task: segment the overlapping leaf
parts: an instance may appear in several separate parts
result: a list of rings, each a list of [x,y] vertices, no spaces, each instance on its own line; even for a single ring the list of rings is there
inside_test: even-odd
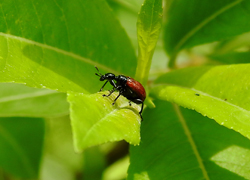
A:
[[[190,109],[194,109],[204,115],[215,120],[220,124],[239,132],[250,139],[250,90],[250,78],[249,64],[242,64],[238,65],[213,66],[205,67],[188,68],[171,72],[164,75],[157,80],[156,83],[161,84],[153,90],[160,99],[164,99]]]
[[[170,66],[174,65],[174,60],[176,55],[181,49],[191,47],[197,45],[215,41],[223,40],[240,34],[246,32],[250,31],[250,22],[249,20],[250,16],[249,12],[250,8],[250,0],[224,0],[212,2],[208,0],[199,1],[195,0],[187,1],[181,0],[179,1],[167,1],[169,2],[165,16],[166,18],[166,25],[164,31],[165,36],[164,41],[166,50],[172,57],[170,62]]]
[[[20,84],[6,83],[0,83],[0,117],[12,116],[41,117],[47,117],[65,115],[69,113],[69,106],[66,100],[66,95],[62,93],[58,93],[58,92],[46,89],[37,89],[28,87]]]
[[[130,107],[127,101],[123,96],[119,98],[114,106],[111,104],[117,95],[117,93],[113,93],[110,97],[103,97],[101,93],[90,95],[86,95],[82,93],[68,93],[68,100],[72,106],[70,107],[73,132],[75,147],[77,151],[81,151],[86,148],[92,146],[109,142],[118,141],[123,139],[132,144],[138,145],[140,141],[140,125],[141,120],[138,114],[140,107],[134,104]]]
[[[94,65],[107,71],[119,73],[125,73],[128,75],[134,75],[135,70],[136,58],[130,43],[124,31],[112,14],[106,2],[101,0],[95,1],[88,0],[84,1],[78,0],[69,1],[65,0],[57,1],[42,0],[35,1],[29,0],[24,2],[11,0],[1,2],[0,22],[0,82],[11,82],[24,83],[33,87],[44,87],[65,92],[70,91],[83,92],[85,90],[93,92],[93,88],[96,83],[96,77],[92,76],[95,71]]]
[[[135,72],[136,59],[134,51],[123,29],[115,18],[105,1],[101,0],[96,1],[88,0],[84,1],[78,0],[69,1],[65,0],[56,1],[42,0],[35,1],[31,0],[19,2],[12,0],[1,2],[0,22],[0,82],[7,82],[22,83],[32,87],[52,89],[63,92],[96,92],[96,86],[98,83],[98,78],[94,75],[96,71],[95,66],[106,72],[112,72],[116,74],[124,74],[133,76]],[[13,108],[8,114],[14,114]],[[81,119],[80,117],[72,116],[73,118]],[[60,103],[58,100],[54,99],[56,103]],[[85,114],[86,120],[88,115]],[[42,108],[45,108],[45,103]],[[71,100],[74,101],[72,96]]]
[[[155,48],[160,33],[162,22],[162,0],[145,0],[144,4],[142,6],[138,16],[137,26],[138,48],[138,64],[136,74],[136,79],[140,81],[144,85],[146,85],[148,78],[149,72],[151,65],[152,57],[154,53]]]
[[[145,109],[145,123],[142,124],[142,136],[141,145],[137,147],[131,147],[130,151],[131,157],[131,161],[128,173],[128,179],[138,180],[141,179],[169,179],[173,180],[182,179],[209,179],[220,180],[221,178],[231,180],[241,180],[250,178],[249,170],[250,164],[250,141],[236,132],[219,125],[212,120],[202,116],[194,111],[182,108],[165,101],[155,100],[156,109]]]

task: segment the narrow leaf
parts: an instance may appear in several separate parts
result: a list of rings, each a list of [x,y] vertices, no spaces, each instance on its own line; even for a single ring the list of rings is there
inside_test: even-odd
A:
[[[102,94],[104,93],[99,93],[91,95],[87,95],[80,93],[68,93],[68,100],[70,104],[71,117],[71,121],[73,130],[73,135],[75,147],[77,151],[81,151],[88,147],[97,145],[102,144],[108,142],[112,142],[121,140],[125,140],[131,144],[138,145],[140,141],[140,124],[141,120],[139,114],[140,108],[137,104],[132,104],[132,108],[124,97],[120,97],[116,102],[114,106],[112,105],[113,101],[118,94],[114,93],[109,97],[103,97]]]
[[[155,88],[154,92],[160,99],[164,99],[190,109],[193,109],[210,118],[216,120],[218,123],[236,131],[249,138],[250,138],[250,91],[249,93],[250,86],[250,82],[249,78],[250,74],[249,70],[250,66],[249,64],[242,64],[240,65],[233,65],[202,67],[191,68],[183,69],[171,72],[164,75],[157,80],[156,83],[162,84]]]
[[[156,44],[159,36],[162,23],[162,0],[145,0],[143,5],[142,6],[138,16],[137,26],[138,48],[138,64],[136,72],[136,79],[141,82],[142,82],[143,85],[146,85],[148,78],[150,68],[153,54],[155,49]]]

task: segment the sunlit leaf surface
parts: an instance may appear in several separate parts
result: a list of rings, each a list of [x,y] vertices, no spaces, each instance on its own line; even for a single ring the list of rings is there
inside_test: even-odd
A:
[[[249,76],[250,78],[249,64],[241,64],[239,65],[213,66],[189,68],[179,70],[168,73],[159,78],[156,82],[159,86],[154,89],[154,91],[159,98],[170,101],[187,108],[196,110],[203,115],[215,120],[220,124],[239,132],[250,139],[250,81]]]
[[[32,88],[25,86],[21,84],[5,83],[0,83],[0,117],[13,116],[39,117],[45,117],[58,116],[65,115],[69,113],[69,106],[66,100],[66,95],[63,93],[58,93],[58,92],[46,89],[40,89]]]
[[[123,139],[130,143],[134,145],[138,145],[140,141],[140,129],[141,119],[138,113],[140,110],[140,106],[133,104],[130,107],[127,100],[123,97],[119,98],[114,106],[112,104],[113,101],[118,94],[114,93],[109,97],[103,97],[102,94],[104,93],[99,93],[91,95],[85,95],[81,93],[69,93],[68,100],[71,106],[70,107],[73,132],[75,146],[77,151],[81,151],[87,147],[102,144],[108,142],[118,141]]]
[[[9,0],[1,2],[0,22],[0,82],[14,82],[27,84],[29,86],[41,88],[42,87],[64,92],[68,91],[83,92],[89,91],[94,93],[94,87],[97,83],[94,75],[95,71],[95,64],[100,69],[118,74],[123,73],[127,75],[133,76],[135,72],[136,56],[124,31],[117,20],[114,17],[106,2],[101,0],[94,1],[88,0],[84,1],[80,0],[66,1],[68,0],[56,1],[47,0],[43,1],[32,1],[34,0],[20,1]]]

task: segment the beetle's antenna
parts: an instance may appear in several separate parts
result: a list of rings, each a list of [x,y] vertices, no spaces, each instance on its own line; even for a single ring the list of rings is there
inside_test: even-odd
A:
[[[95,67],[97,70],[99,72],[94,74],[100,77],[102,76],[102,75],[96,65]],[[98,75],[98,73],[99,73],[99,74]]]

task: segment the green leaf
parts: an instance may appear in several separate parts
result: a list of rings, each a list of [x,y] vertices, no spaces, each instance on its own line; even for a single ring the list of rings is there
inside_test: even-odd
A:
[[[69,116],[60,116],[62,117],[50,118],[46,118],[46,127],[45,146],[43,152],[43,159],[40,170],[40,174],[39,179],[44,180],[54,179],[55,180],[59,179],[62,180],[70,179],[74,179],[76,173],[80,173],[82,169],[82,160],[83,154],[75,153],[73,145],[72,137],[72,133]]]
[[[142,83],[144,85],[148,84],[147,83],[149,72],[151,65],[152,58],[158,38],[159,36],[162,23],[162,0],[145,0],[143,5],[142,6],[138,16],[137,27],[138,47],[138,64],[136,72],[136,79]]]
[[[104,70],[109,72],[113,72],[118,74],[123,73],[133,76],[135,71],[136,63],[136,57],[127,36],[117,20],[113,16],[113,14],[104,0],[91,1],[93,0],[53,1],[48,0],[40,1],[27,0],[26,2],[10,0],[1,2],[0,22],[0,82],[9,82],[24,83],[30,86],[39,88],[43,87],[64,92],[70,91],[81,92],[93,92],[97,83],[94,73],[96,72],[95,65]]]
[[[161,84],[152,91],[161,99],[170,101],[187,108],[196,110],[203,115],[215,120],[220,124],[239,132],[250,139],[250,108],[249,104],[250,94],[249,90],[250,88],[250,80],[249,78],[250,74],[249,67],[250,69],[250,64],[243,64],[239,65],[231,65],[219,66],[199,67],[182,69],[168,73],[159,78],[155,83]]]
[[[250,52],[229,52],[231,53],[222,54],[218,54],[210,55],[209,58],[213,61],[215,60],[222,63],[227,64],[237,64],[246,63],[250,63]]]
[[[42,151],[43,145],[43,139],[44,135],[45,127],[43,119],[27,118],[0,118],[0,147],[1,151],[0,156],[0,165],[4,170],[13,175],[20,178],[30,179],[34,179],[38,178],[39,169]]]
[[[120,179],[126,179],[127,175],[127,170],[129,166],[130,162],[129,161],[129,156],[126,156],[122,158],[117,161],[107,168],[103,173],[103,180]]]
[[[170,1],[169,5],[168,10],[165,15],[167,19],[167,22],[165,26],[164,33],[165,37],[164,38],[165,48],[170,55],[171,55],[170,66],[174,66],[174,61],[177,54],[181,49],[186,48],[192,47],[196,45],[217,41],[229,38],[240,34],[246,32],[250,31],[250,14],[248,13],[250,10],[250,0],[224,0],[216,1],[212,3],[208,0],[203,1],[195,0],[188,1],[184,0],[179,1]]]
[[[92,146],[108,142],[112,142],[121,140],[125,140],[131,144],[138,145],[140,141],[140,129],[141,119],[138,113],[140,110],[140,106],[136,104],[132,103],[131,107],[125,97],[119,97],[114,106],[112,105],[113,101],[118,94],[119,93],[114,93],[109,97],[103,97],[102,95],[103,93],[99,93],[91,95],[86,95],[82,93],[68,93],[68,100],[70,104],[70,112],[71,120],[73,131],[73,135],[75,147],[77,151],[81,151],[86,148]],[[104,93],[106,94],[109,92]]]
[[[104,153],[102,151],[101,153],[100,147],[91,147],[93,148],[86,149],[84,152],[84,166],[83,173],[84,179],[102,179],[102,174],[105,168],[106,162],[106,158]]]
[[[141,131],[142,136],[141,145],[137,147],[131,146],[130,151],[131,158],[128,173],[128,180],[151,179],[167,179],[176,180],[183,179],[187,180],[202,179],[209,179],[218,180],[222,179],[233,180],[241,180],[250,178],[250,141],[236,132],[219,125],[213,121],[207,118],[202,116],[194,111],[182,108],[165,101],[155,100],[156,109],[145,109],[145,120],[142,124]]]
[[[219,43],[215,46],[214,53],[217,54],[225,54],[229,53],[233,51],[244,47],[246,50],[244,51],[247,51],[250,44],[250,32],[246,32],[248,33],[241,34],[232,38],[225,40]]]
[[[39,117],[43,117],[56,116],[65,115],[69,113],[69,106],[66,100],[66,95],[62,93],[58,93],[58,92],[46,89],[37,89],[28,87],[20,84],[4,83],[0,83],[0,117],[13,116]]]

